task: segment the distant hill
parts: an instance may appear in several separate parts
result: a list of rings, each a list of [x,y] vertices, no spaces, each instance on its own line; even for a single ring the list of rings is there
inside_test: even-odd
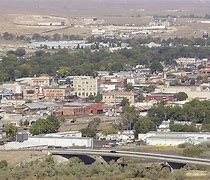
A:
[[[210,0],[0,0],[0,10],[4,11],[13,12],[20,12],[43,13],[63,14],[80,15],[107,15],[105,16],[112,15],[122,15],[127,13],[131,13],[140,11],[144,9],[148,13],[146,14],[151,14],[155,12],[162,12],[165,10],[172,10],[177,9],[191,13],[195,12],[196,13],[206,13],[210,12]]]

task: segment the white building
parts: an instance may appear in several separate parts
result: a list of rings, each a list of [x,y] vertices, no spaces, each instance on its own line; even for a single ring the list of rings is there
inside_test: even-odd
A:
[[[186,143],[197,144],[208,142],[210,142],[210,133],[192,132],[150,132],[146,134],[139,134],[138,137],[140,140],[144,140],[145,141],[147,145],[152,145],[157,146],[155,145],[166,146],[177,146],[180,144]]]
[[[101,84],[100,87],[100,92],[105,92],[112,91],[116,89],[116,85],[114,84]]]
[[[135,138],[134,131],[130,130],[127,131],[119,132],[117,133],[119,134],[111,134],[106,136],[106,140],[110,140],[114,141],[112,140],[120,141],[124,141],[131,140]]]
[[[92,43],[86,43],[85,41],[81,41],[79,40],[77,41],[49,41],[37,42],[33,42],[27,45],[28,48],[33,49],[40,49],[38,48],[44,49],[42,48],[49,49],[65,49],[63,48],[69,49],[86,48],[91,48]]]
[[[75,78],[74,78],[72,82],[73,82],[73,94],[79,96],[77,97],[85,98],[89,97],[91,95],[96,96],[99,90],[98,83],[98,78],[94,78],[90,76],[83,76]]]
[[[81,135],[77,132],[68,132],[66,133],[60,133],[41,135],[34,136],[30,136],[29,135],[28,140],[21,142],[13,142],[5,144],[4,148],[7,149],[14,149],[33,148],[54,147],[68,148],[71,147],[81,147],[92,148],[93,146],[93,138],[90,138],[76,137]]]

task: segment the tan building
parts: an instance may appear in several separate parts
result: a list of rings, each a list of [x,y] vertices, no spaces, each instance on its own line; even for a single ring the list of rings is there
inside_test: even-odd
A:
[[[39,98],[38,95],[38,89],[34,88],[27,88],[23,90],[23,99],[26,100],[37,100]]]
[[[78,96],[79,97],[83,98],[87,97],[91,95],[96,96],[98,92],[98,80],[99,79],[88,76],[83,76],[75,78],[73,80],[73,85],[72,83],[73,89],[73,94]]]
[[[43,86],[41,87],[46,86],[50,86],[51,81],[51,77],[50,76],[46,74],[42,74],[41,76],[32,78],[32,84],[30,85],[35,86]]]
[[[102,96],[102,101],[105,103],[122,103],[120,102],[124,99],[122,98],[127,98],[132,105],[134,102],[134,93],[132,92],[117,92],[109,91],[111,92],[103,93]]]
[[[43,94],[46,100],[47,99],[63,99],[69,95],[70,95],[70,90],[67,88],[62,88],[57,87],[53,88],[44,88],[43,90]]]

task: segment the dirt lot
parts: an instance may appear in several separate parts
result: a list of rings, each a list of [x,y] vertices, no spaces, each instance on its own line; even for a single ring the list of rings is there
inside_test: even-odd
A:
[[[44,157],[46,155],[40,151],[0,151],[0,161],[2,160],[6,160],[9,164],[10,165],[16,165],[22,162],[26,162],[27,161],[39,159]]]

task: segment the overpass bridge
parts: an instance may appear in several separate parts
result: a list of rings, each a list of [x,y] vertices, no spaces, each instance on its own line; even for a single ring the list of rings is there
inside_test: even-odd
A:
[[[182,156],[157,153],[140,152],[126,151],[103,150],[85,149],[71,149],[65,150],[59,149],[57,150],[53,150],[49,151],[49,154],[55,155],[59,155],[67,158],[74,157],[78,157],[85,161],[84,159],[88,157],[90,158],[94,156],[98,156],[107,162],[111,161],[112,160],[116,160],[120,158],[131,158],[146,159],[151,160],[164,162],[169,164],[171,168],[176,169],[180,168],[186,165],[186,164],[190,164],[201,165],[210,166],[210,159],[195,158]],[[93,157],[90,163],[95,161]]]

